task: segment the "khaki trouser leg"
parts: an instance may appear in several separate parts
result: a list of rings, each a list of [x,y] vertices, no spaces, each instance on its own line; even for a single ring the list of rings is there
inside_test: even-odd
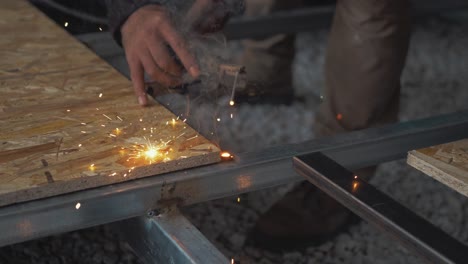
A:
[[[270,95],[279,94],[286,92],[291,92],[292,74],[291,70],[295,51],[294,46],[295,36],[282,34],[262,39],[251,39],[243,42],[245,48],[239,63],[245,66],[249,82],[258,84],[259,93],[269,93]],[[246,7],[245,16],[252,17],[266,15],[275,11],[284,10],[300,7],[302,0],[246,0]],[[269,89],[265,92],[261,89]]]
[[[400,78],[406,57],[410,35],[409,0],[338,0],[327,50],[325,70],[325,88],[324,101],[319,110],[317,117],[317,124],[316,135],[322,136],[349,131],[363,129],[369,127],[397,121],[398,117],[400,86]],[[374,168],[355,173],[366,178],[373,174]]]
[[[316,135],[322,136],[365,128],[397,120],[400,85],[400,78],[407,51],[409,39],[409,13],[408,0],[338,0],[326,56],[325,75],[326,84],[324,102],[318,111]],[[311,239],[326,234],[330,235],[350,219],[350,212],[329,196],[307,183],[303,183],[287,194],[260,218],[255,229],[260,234],[267,234],[284,244],[301,238]],[[376,168],[367,168],[356,172],[361,178],[368,179]]]

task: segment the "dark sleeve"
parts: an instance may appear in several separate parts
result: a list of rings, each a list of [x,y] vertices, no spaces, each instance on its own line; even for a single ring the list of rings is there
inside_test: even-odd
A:
[[[105,0],[108,11],[109,29],[113,36],[116,42],[120,45],[122,45],[121,40],[121,33],[120,29],[123,24],[129,16],[139,8],[146,5],[151,4],[164,4],[168,0]]]

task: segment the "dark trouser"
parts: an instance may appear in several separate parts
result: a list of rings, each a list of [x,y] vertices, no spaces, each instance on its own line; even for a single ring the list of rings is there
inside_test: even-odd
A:
[[[316,120],[316,136],[325,136],[348,131],[363,129],[369,127],[397,121],[398,117],[400,86],[400,78],[408,48],[410,33],[409,0],[338,0],[328,43],[325,67],[325,88],[323,104],[319,108]],[[294,46],[293,36],[280,35],[262,40],[249,40],[244,43],[246,48],[243,61],[246,67],[249,78],[259,78],[273,89],[284,89],[287,83],[291,84],[291,68]],[[273,11],[291,8],[300,6],[300,0],[246,0],[246,15],[250,16],[266,14]],[[372,170],[368,170],[363,174],[371,174]],[[367,179],[367,175],[360,175]]]

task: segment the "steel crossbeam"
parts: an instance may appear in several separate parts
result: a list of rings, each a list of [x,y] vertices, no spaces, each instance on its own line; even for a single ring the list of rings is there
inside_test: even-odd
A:
[[[297,171],[309,181],[358,215],[384,232],[392,236],[406,247],[417,254],[430,263],[465,263],[468,247],[453,238],[410,210],[403,206],[368,183],[361,179],[356,175],[320,152],[316,152],[294,158],[294,165]]]
[[[183,264],[188,263],[192,264],[199,263],[215,263],[213,264],[229,263],[229,260],[204,237],[202,233],[195,228],[176,208],[171,208],[165,212],[157,215],[151,215],[138,217],[118,222],[116,228],[121,230],[127,241],[135,252],[139,259],[145,263],[170,263]]]
[[[468,129],[468,111],[400,123],[393,125],[338,135],[330,138],[324,138],[301,143],[275,147],[259,151],[237,155],[234,161],[201,167],[112,185],[4,207],[0,208],[0,246],[16,243],[45,236],[61,233],[144,215],[150,210],[171,205],[182,206],[239,194],[301,180],[302,178],[294,172],[291,159],[296,156],[318,151],[323,152],[348,169],[358,168],[404,157],[408,150],[434,145],[464,138]],[[77,211],[75,206],[78,202],[82,205]]]

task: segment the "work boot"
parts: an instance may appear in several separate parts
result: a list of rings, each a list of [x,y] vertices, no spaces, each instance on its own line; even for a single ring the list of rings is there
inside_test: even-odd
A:
[[[264,214],[259,218],[250,236],[255,246],[274,251],[279,251],[304,248],[310,246],[317,246],[329,240],[341,232],[347,229],[351,224],[356,223],[358,218],[347,209],[341,205],[332,198],[308,182],[303,182],[288,193],[278,202]]]
[[[244,66],[247,74],[247,84],[244,89],[238,89],[235,94],[236,101],[240,103],[244,102],[255,103],[290,104],[294,98],[294,90],[292,86],[292,64],[294,56],[294,36],[286,36],[281,35],[262,40],[251,40],[245,41],[245,49],[237,64]]]
[[[237,63],[245,67],[247,75],[247,85],[241,89],[236,90],[236,102],[286,104],[290,104],[294,98],[294,91],[292,85],[292,67],[295,51],[295,35],[290,35],[281,34],[263,38],[251,39],[243,41],[244,50],[242,55],[238,58]],[[303,0],[245,0],[245,17],[251,18],[270,14],[275,12],[288,10],[300,7]]]

